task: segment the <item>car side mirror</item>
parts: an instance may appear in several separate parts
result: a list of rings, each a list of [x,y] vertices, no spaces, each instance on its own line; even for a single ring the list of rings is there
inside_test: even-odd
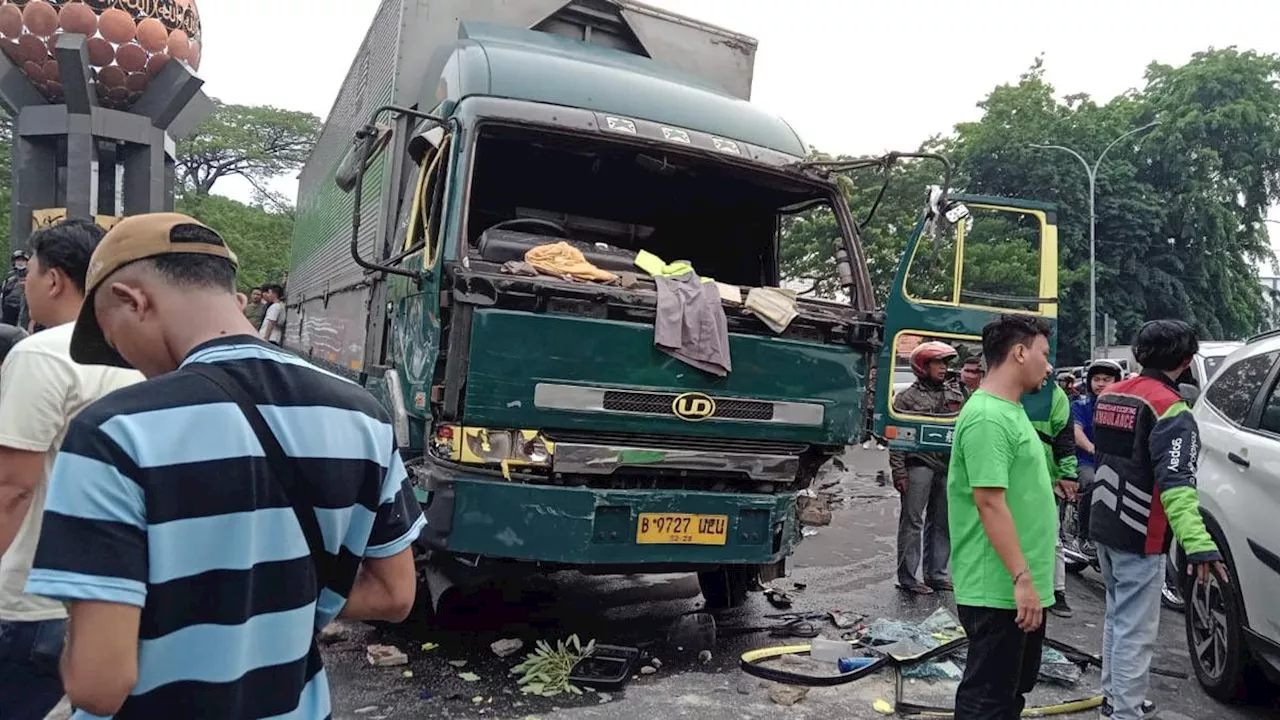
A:
[[[1190,383],[1180,383],[1178,387],[1180,396],[1186,401],[1189,406],[1194,407],[1201,395],[1201,391],[1199,387]]]

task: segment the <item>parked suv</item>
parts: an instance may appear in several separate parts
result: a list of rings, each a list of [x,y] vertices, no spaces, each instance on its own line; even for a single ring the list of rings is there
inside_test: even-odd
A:
[[[1280,677],[1280,382],[1280,331],[1257,337],[1227,357],[1211,377],[1193,411],[1201,432],[1198,473],[1200,505],[1208,528],[1223,553],[1230,570],[1230,582],[1224,584],[1215,579],[1204,585],[1195,585],[1191,579],[1184,579],[1183,595],[1186,599],[1185,624],[1189,650],[1198,680],[1208,693],[1222,700],[1238,699],[1260,669],[1275,678]]]

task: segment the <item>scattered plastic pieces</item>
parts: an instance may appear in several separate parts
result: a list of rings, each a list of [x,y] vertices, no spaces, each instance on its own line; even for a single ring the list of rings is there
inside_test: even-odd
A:
[[[935,679],[958,680],[963,676],[963,671],[955,662],[948,660],[938,662],[926,662],[907,665],[900,668],[902,676],[909,679]]]
[[[448,663],[452,666],[456,668],[461,668],[467,665],[467,660],[449,660]]]
[[[887,701],[882,699],[878,699],[873,702],[873,710],[884,715],[893,715],[895,711],[893,705]]]
[[[424,652],[429,652],[437,649],[440,647],[439,644],[432,642],[426,642],[421,645],[421,650]]]
[[[837,610],[831,610],[828,614],[833,624],[839,629],[850,629],[856,626],[860,622],[864,620],[865,616],[858,614]]]
[[[521,639],[501,639],[494,642],[490,645],[492,652],[500,658],[505,658],[518,652],[524,647],[524,643]]]
[[[394,646],[386,645],[368,645],[366,649],[366,658],[369,664],[376,667],[390,667],[408,664],[407,655]]]
[[[411,670],[406,669],[402,672],[402,676],[407,678],[411,678],[414,677],[414,672]]]
[[[481,678],[477,674],[470,672],[463,672],[458,675],[459,678],[466,682],[478,682]]]

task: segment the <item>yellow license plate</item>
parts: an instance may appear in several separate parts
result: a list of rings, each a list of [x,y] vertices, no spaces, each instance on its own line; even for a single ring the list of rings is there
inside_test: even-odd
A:
[[[727,540],[728,524],[728,516],[720,515],[705,515],[674,513],[640,513],[637,527],[637,544],[683,544],[706,545],[725,545]]]

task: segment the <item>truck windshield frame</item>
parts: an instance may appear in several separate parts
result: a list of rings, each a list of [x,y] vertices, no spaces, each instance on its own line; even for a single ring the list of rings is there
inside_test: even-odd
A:
[[[467,254],[469,241],[485,228],[473,228],[478,155],[489,130],[536,133],[558,141],[576,139],[599,149],[634,152],[685,163],[735,177],[740,182],[796,195],[811,204],[829,206],[836,220],[840,240],[849,256],[853,283],[843,288],[847,296],[842,303],[862,312],[875,310],[859,232],[847,202],[835,184],[799,169],[799,158],[772,150],[737,144],[742,152],[731,154],[652,139],[639,134],[610,132],[598,112],[492,98],[469,98],[457,106],[452,119],[459,131],[454,152],[458,154],[457,177],[453,178],[454,197],[461,205],[445,235],[442,251],[446,261],[460,262]],[[779,235],[775,227],[768,251],[775,285],[778,278]],[[773,218],[781,218],[791,203],[783,203],[771,210]],[[833,278],[838,276],[837,263],[833,253],[829,272]]]

